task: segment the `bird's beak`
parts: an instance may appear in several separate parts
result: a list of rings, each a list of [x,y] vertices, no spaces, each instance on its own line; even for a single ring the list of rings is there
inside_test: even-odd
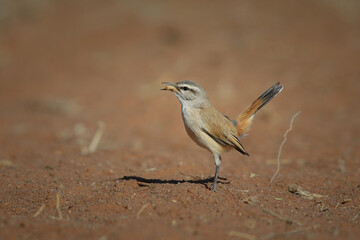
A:
[[[168,85],[163,88],[159,90],[166,90],[174,92],[179,92],[179,87],[175,84],[167,82],[163,82],[162,84],[166,84]]]

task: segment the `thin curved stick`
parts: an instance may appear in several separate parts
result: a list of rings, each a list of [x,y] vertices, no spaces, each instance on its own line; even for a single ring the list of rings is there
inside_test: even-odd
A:
[[[273,182],[274,179],[280,170],[280,157],[282,152],[282,148],[285,143],[287,139],[287,134],[292,130],[292,126],[295,118],[302,112],[300,111],[299,111],[293,115],[290,122],[290,126],[288,130],[286,131],[284,135],[284,139],[279,148],[277,159],[277,169],[273,176],[272,177],[270,181],[271,182]]]

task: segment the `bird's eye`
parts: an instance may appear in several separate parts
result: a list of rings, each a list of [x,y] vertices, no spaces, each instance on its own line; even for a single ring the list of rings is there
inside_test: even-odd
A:
[[[186,86],[180,88],[185,91],[189,90],[190,89]]]

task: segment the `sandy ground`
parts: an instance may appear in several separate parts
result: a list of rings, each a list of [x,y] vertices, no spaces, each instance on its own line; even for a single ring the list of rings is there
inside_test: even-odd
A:
[[[0,3],[0,239],[296,239],[358,239],[360,232],[360,126],[359,122],[360,84],[360,4],[356,1],[211,1],[5,1]],[[212,155],[195,145],[186,134],[182,122],[179,103],[173,95],[159,90],[163,81],[176,82],[186,79],[198,82],[205,88],[213,105],[223,113],[233,118],[265,90],[279,80],[284,86],[284,91],[258,113],[250,134],[241,141],[251,156],[247,157],[235,151],[224,154],[217,194],[208,190],[214,171]],[[269,182],[276,169],[277,154],[291,118],[298,111],[302,112],[295,120],[282,151],[280,172],[272,183]]]

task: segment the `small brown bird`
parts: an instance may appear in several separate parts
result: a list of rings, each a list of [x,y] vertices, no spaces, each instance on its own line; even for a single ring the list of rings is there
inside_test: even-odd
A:
[[[167,85],[162,90],[167,90],[173,92],[181,104],[182,115],[185,127],[188,134],[199,146],[208,150],[213,154],[216,167],[214,180],[210,187],[212,191],[216,191],[216,186],[218,177],[219,167],[221,163],[221,153],[234,149],[245,155],[250,156],[240,142],[240,138],[248,132],[252,121],[257,111],[284,89],[279,82],[270,88],[261,95],[234,120],[231,120],[226,116],[222,114],[212,107],[204,89],[197,83],[190,81],[182,81],[176,83],[162,82]]]

